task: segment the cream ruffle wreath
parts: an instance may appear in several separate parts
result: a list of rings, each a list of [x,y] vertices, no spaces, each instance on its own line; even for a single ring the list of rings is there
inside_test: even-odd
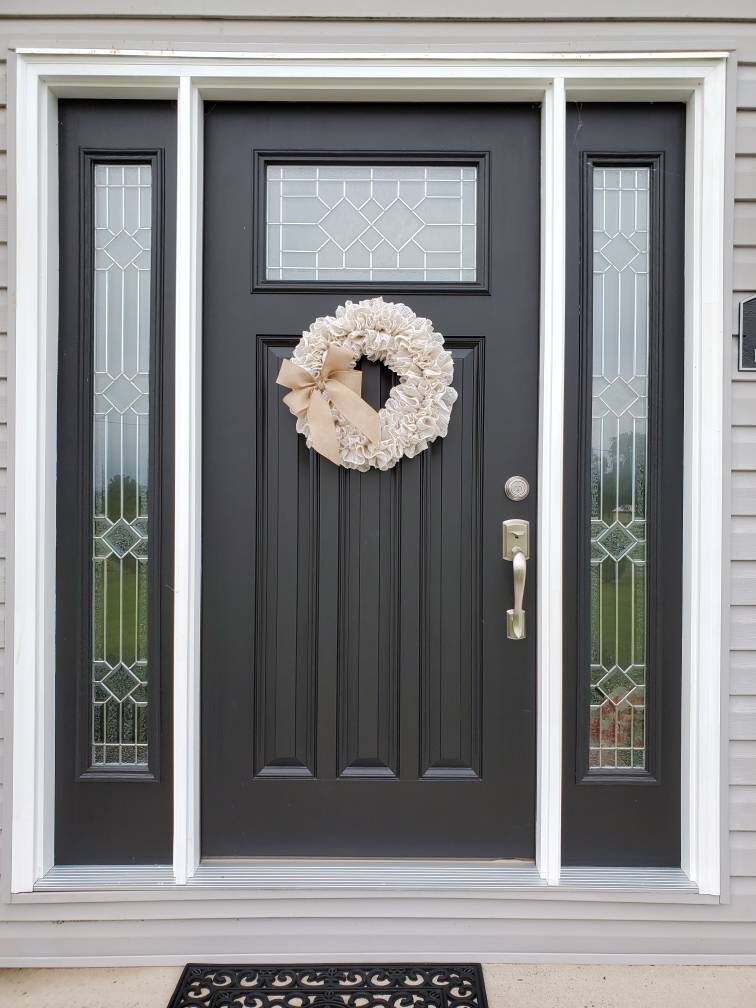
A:
[[[335,316],[319,317],[303,335],[293,353],[293,361],[318,378],[328,346],[333,343],[350,350],[356,363],[363,355],[373,362],[380,361],[399,376],[399,383],[393,387],[380,413],[381,441],[373,443],[355,428],[332,406],[338,434],[342,467],[364,472],[372,468],[389,470],[404,456],[411,458],[427,448],[434,440],[447,434],[452,405],[458,394],[452,387],[453,363],[451,353],[444,348],[442,335],[435,331],[429,319],[418,316],[405,304],[385,302],[381,297],[338,306]],[[307,439],[308,447],[312,447],[307,416],[297,416],[295,429]]]

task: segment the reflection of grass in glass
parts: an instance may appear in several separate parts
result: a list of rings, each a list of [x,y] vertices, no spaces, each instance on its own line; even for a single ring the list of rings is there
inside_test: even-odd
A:
[[[633,665],[645,665],[645,565],[631,562],[627,557],[617,563],[608,558],[601,562],[601,648],[600,663],[608,670],[617,665],[624,670]]]
[[[106,705],[106,743],[147,742],[145,706],[148,698],[147,678],[148,674],[148,623],[147,560],[128,553],[121,559],[113,553],[106,559],[96,560],[93,566],[93,657],[95,662],[103,656],[113,669],[122,663],[143,683],[121,701],[110,699]],[[135,516],[136,500],[146,500],[146,489],[138,487],[135,480],[130,477],[113,476],[109,482],[107,493],[109,520],[116,523],[121,516],[121,501],[128,502],[131,521]],[[136,547],[138,553],[144,553],[144,543]]]
[[[614,757],[610,755],[616,744],[621,748],[616,752],[617,766],[644,766],[644,754],[637,747],[644,747],[645,703],[643,692],[645,681],[645,622],[646,569],[644,563],[634,563],[626,557],[617,562],[608,557],[597,565],[601,605],[600,614],[601,640],[597,640],[597,627],[593,627],[593,661],[597,659],[599,645],[601,669],[592,670],[593,683],[602,680],[615,665],[623,670],[631,682],[615,674],[619,681],[618,690],[612,695],[615,701],[623,697],[619,711],[605,701],[602,690],[594,690],[591,703],[602,705],[600,730],[594,723],[594,735],[600,735],[606,755],[602,759],[603,765],[614,765]],[[612,694],[610,675],[603,689]],[[593,620],[598,619],[595,604],[598,600],[594,598]],[[623,749],[631,745],[636,747],[632,753]],[[632,712],[626,706],[628,700],[633,706]],[[591,744],[597,745],[598,740],[595,736]],[[593,755],[591,765],[598,765]],[[630,682],[641,688],[635,691]]]
[[[132,666],[136,660],[146,661],[147,607],[146,561],[127,553],[122,559],[112,554],[105,562],[106,600],[105,623],[106,658],[112,666],[121,660],[126,666]],[[133,520],[136,516],[137,500],[145,497],[132,477],[116,475],[109,480],[107,495],[109,520],[115,523],[123,516],[127,520]],[[100,589],[96,578],[94,587],[95,593]],[[95,612],[99,608],[95,599]]]
[[[121,559],[113,555],[106,561],[106,574],[107,588],[105,625],[106,641],[106,659],[111,665],[121,661],[129,667],[137,660],[144,661],[147,657],[146,645],[147,625],[146,588],[146,562],[128,554]]]
[[[618,619],[617,628],[617,646],[618,664],[623,668],[628,668],[633,662],[633,589],[631,564],[620,569],[619,582],[617,586]]]
[[[616,665],[627,670],[633,665],[644,666],[646,646],[645,632],[646,616],[646,566],[638,557],[639,547],[633,547],[634,563],[627,555],[618,561],[607,558],[599,563],[599,584],[592,588],[591,622],[592,659],[599,662],[607,670]],[[631,530],[636,538],[642,538],[642,522],[645,516],[646,446],[645,421],[631,418],[632,430],[617,430],[616,435],[607,437],[606,423],[594,422],[591,464],[591,516],[610,527],[617,523],[626,528],[635,522]],[[634,682],[642,681],[642,669],[632,671]]]

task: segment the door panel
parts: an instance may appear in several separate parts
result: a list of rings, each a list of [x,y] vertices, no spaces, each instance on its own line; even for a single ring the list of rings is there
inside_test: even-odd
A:
[[[506,610],[512,606],[512,567],[501,559],[501,520],[511,517],[529,518],[535,543],[538,402],[539,246],[539,109],[525,106],[265,105],[214,103],[206,111],[203,412],[202,847],[203,856],[532,857],[534,852],[535,586],[532,560],[524,603],[531,609],[530,634],[525,641],[506,640]],[[347,274],[316,282],[303,273],[272,281],[265,271],[264,169],[266,163],[312,165],[478,165],[477,275],[438,273],[439,280],[350,280]],[[305,447],[274,378],[310,322],[346,301],[380,294],[432,319],[454,357],[456,400],[447,437],[387,472],[341,470]],[[363,361],[364,397],[378,409],[388,396],[394,376],[385,368]],[[535,489],[516,505],[505,498],[504,482],[513,473],[523,474]],[[409,215],[397,206],[395,229]],[[430,229],[428,243],[444,234]]]

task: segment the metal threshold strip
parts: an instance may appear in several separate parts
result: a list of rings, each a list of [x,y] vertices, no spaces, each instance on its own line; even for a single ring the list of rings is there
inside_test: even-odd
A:
[[[168,865],[162,866],[91,866],[78,865],[74,866],[55,866],[34,884],[34,892],[100,891],[115,890],[149,890],[175,888],[175,880],[172,867]]]
[[[680,868],[596,867],[563,867],[560,876],[560,888],[580,890],[625,890],[630,891],[661,890],[697,893],[699,888]]]
[[[186,886],[177,886],[170,866],[56,866],[35,884],[35,892],[54,892],[128,890],[262,890],[322,889],[329,890],[477,891],[490,892],[518,890],[542,893],[572,891],[650,892],[657,891],[697,894],[697,888],[679,868],[611,868],[595,867],[563,868],[558,886],[549,887],[540,877],[534,864],[522,862],[321,862],[261,860],[252,862],[207,862],[200,865]]]

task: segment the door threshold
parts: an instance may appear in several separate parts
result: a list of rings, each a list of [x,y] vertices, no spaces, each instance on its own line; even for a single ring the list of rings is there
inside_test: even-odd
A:
[[[383,889],[441,889],[529,888],[546,886],[533,862],[501,860],[408,860],[402,859],[362,860],[268,859],[202,860],[188,884],[201,887],[290,888]]]
[[[227,894],[272,891],[350,891],[452,893],[520,893],[524,896],[585,897],[600,898],[600,894],[635,894],[640,898],[699,897],[697,887],[680,868],[592,867],[563,867],[559,884],[549,886],[540,876],[534,863],[522,861],[436,861],[292,860],[270,859],[207,860],[202,862],[184,886],[177,884],[170,866],[56,866],[36,882],[33,893],[161,891],[166,897],[198,890]],[[14,894],[14,899],[22,900],[32,894]]]

